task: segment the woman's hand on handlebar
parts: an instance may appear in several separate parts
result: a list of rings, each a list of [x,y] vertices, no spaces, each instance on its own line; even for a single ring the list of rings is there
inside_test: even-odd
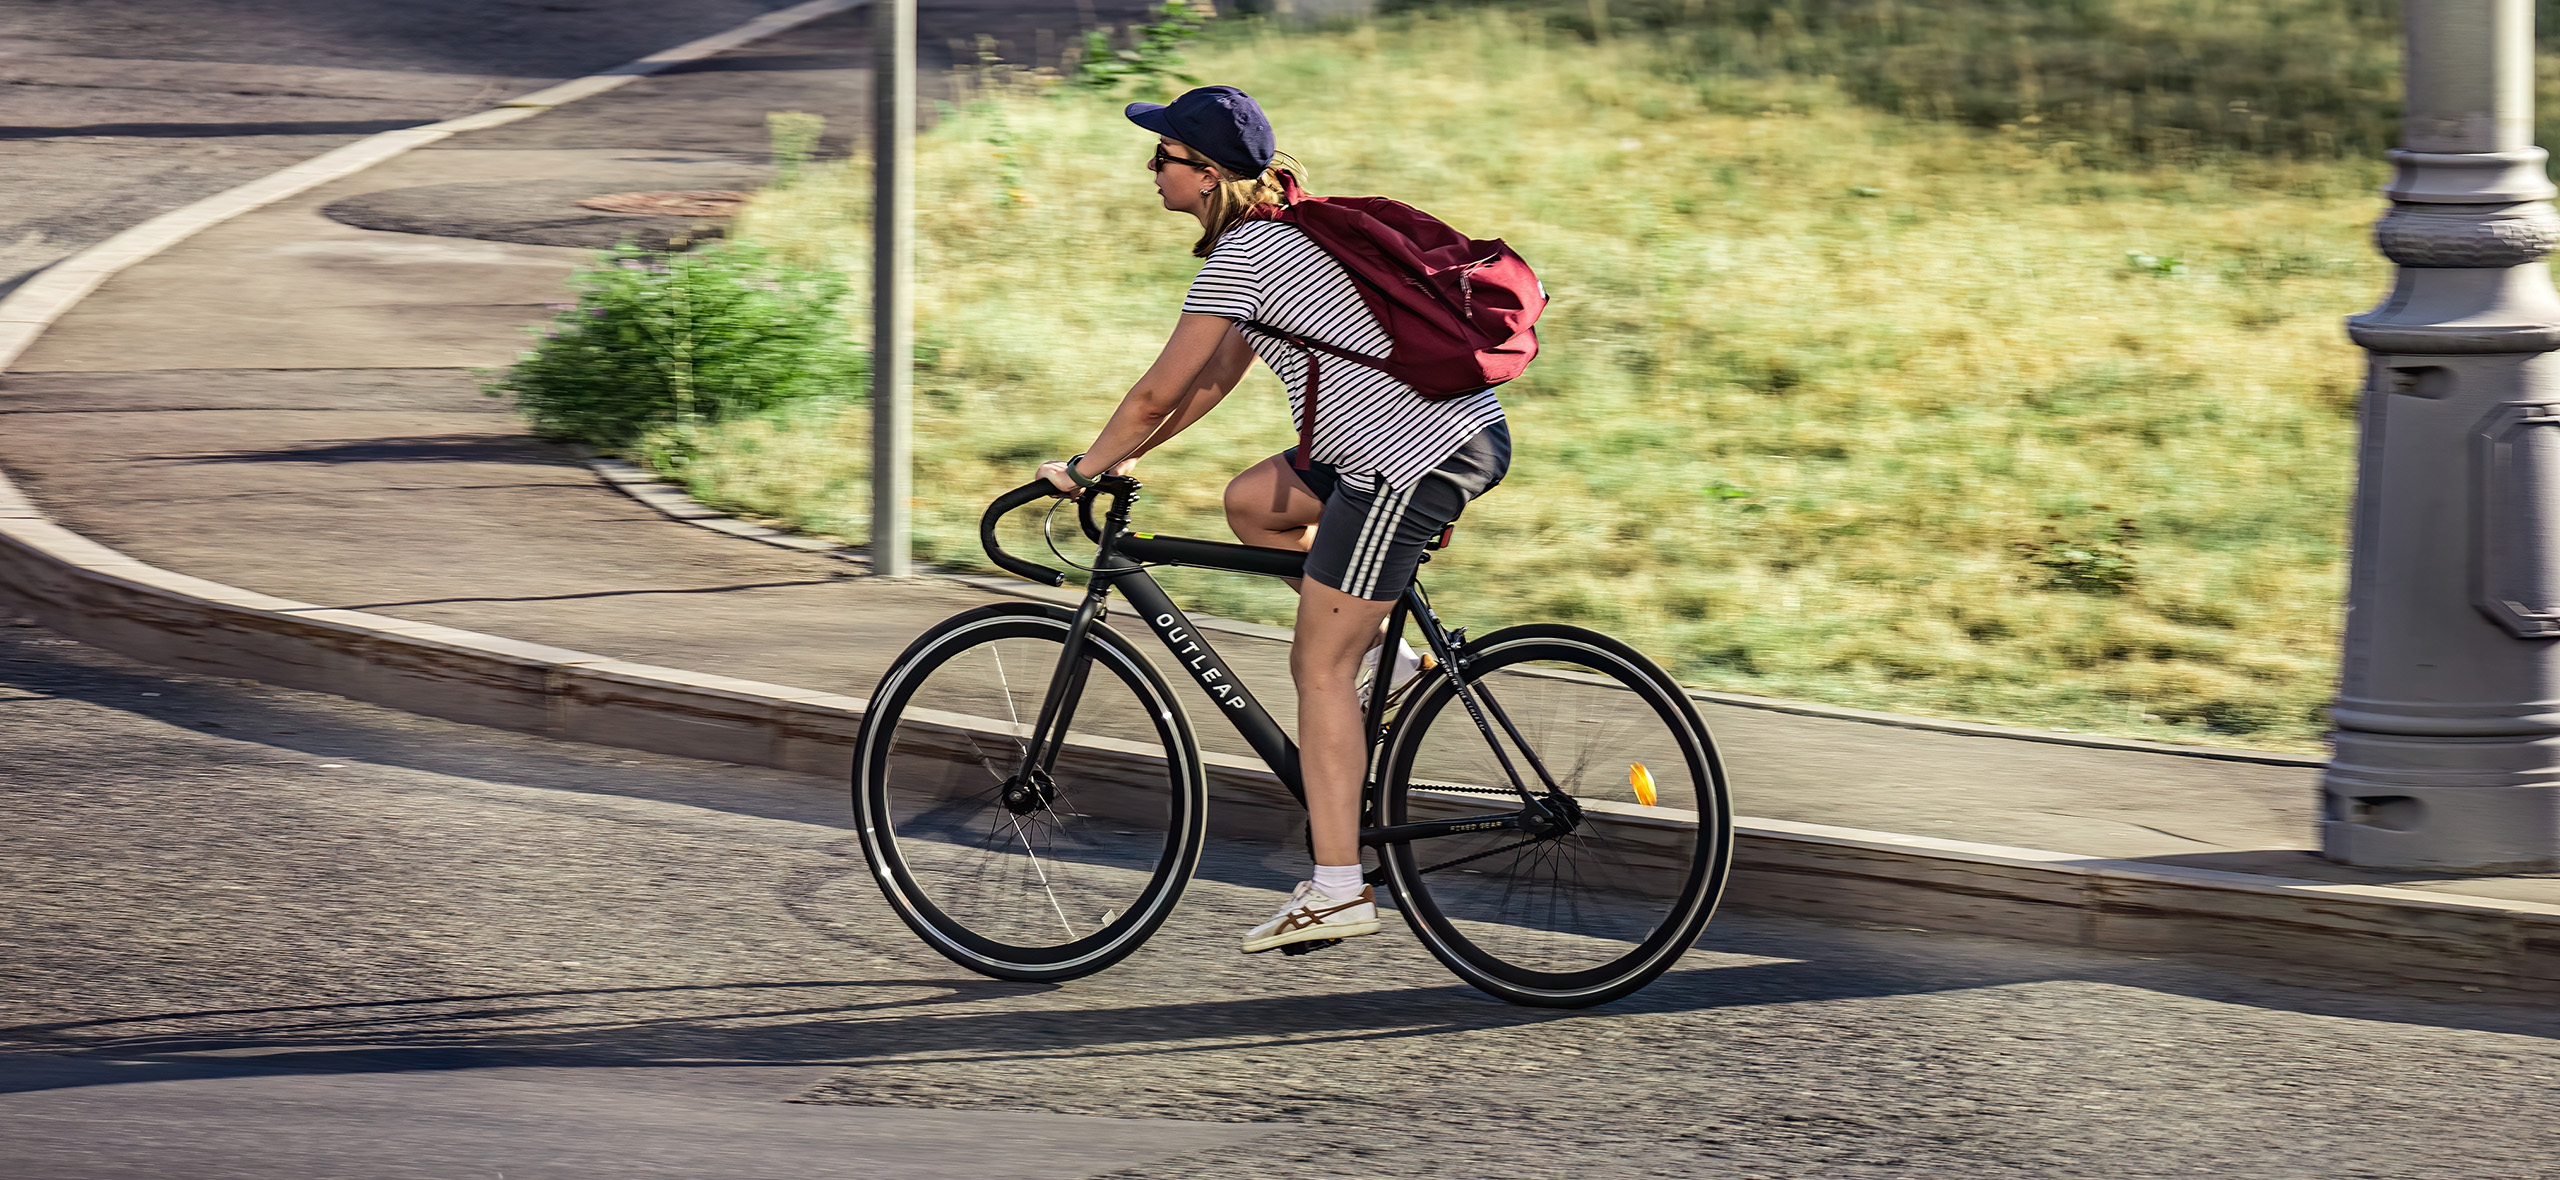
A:
[[[1083,491],[1068,473],[1069,460],[1043,462],[1037,470],[1037,477],[1048,481],[1063,493],[1071,497],[1081,498]],[[1078,468],[1089,478],[1104,474],[1127,476],[1134,470],[1137,460],[1133,458],[1117,463],[1107,472],[1095,472],[1088,466]]]

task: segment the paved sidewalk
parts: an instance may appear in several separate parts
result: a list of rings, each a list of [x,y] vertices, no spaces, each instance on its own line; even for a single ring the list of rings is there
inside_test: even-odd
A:
[[[155,565],[257,591],[657,664],[860,695],[897,651],[931,621],[998,596],[950,582],[870,582],[845,562],[748,543],[668,520],[606,487],[565,452],[527,437],[502,404],[480,396],[470,368],[507,364],[586,252],[515,231],[553,201],[565,217],[577,191],[735,187],[763,176],[761,115],[772,109],[820,110],[839,128],[862,124],[858,12],[511,127],[465,135],[217,227],[115,279],[48,333],[0,383],[0,466],[62,524]],[[2317,770],[1947,734],[1739,708],[1709,707],[1743,814],[2173,864],[2560,902],[2560,877],[2429,880],[2345,870],[2308,855]],[[354,228],[322,212],[351,197],[457,184],[453,229],[518,238],[507,241]],[[1290,712],[1282,644],[1238,635],[1220,645],[1286,721]],[[1014,15],[998,32],[1028,42],[1039,19]],[[1240,750],[1231,734],[1203,725],[1204,738]]]

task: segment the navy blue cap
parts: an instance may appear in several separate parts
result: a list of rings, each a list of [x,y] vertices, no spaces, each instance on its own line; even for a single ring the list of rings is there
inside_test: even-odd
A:
[[[1269,121],[1257,103],[1241,89],[1221,85],[1195,88],[1177,97],[1171,104],[1130,103],[1124,113],[1135,124],[1188,145],[1235,177],[1256,178],[1272,163],[1276,143]]]

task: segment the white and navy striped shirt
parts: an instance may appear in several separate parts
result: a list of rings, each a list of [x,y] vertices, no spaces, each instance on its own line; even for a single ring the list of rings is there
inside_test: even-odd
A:
[[[1366,307],[1349,274],[1298,227],[1276,221],[1251,221],[1235,226],[1222,235],[1191,286],[1182,311],[1261,323],[1368,356],[1386,357],[1393,342]],[[1320,385],[1311,460],[1336,466],[1347,477],[1373,476],[1398,489],[1409,488],[1478,431],[1503,421],[1503,410],[1492,388],[1445,401],[1429,401],[1408,385],[1367,366],[1319,353]],[[1285,340],[1255,332],[1245,333],[1256,352],[1290,389],[1293,421],[1304,421],[1306,356]]]

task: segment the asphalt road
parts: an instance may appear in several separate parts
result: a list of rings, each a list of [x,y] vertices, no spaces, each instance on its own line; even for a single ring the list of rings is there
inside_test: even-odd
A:
[[[2560,1014],[2349,993],[2194,963],[1728,913],[1681,968],[1632,1000],[1583,1014],[1515,1010],[1457,985],[1401,929],[1305,959],[1237,956],[1230,939],[1274,905],[1298,861],[1281,850],[1226,846],[1155,944],[1111,973],[1058,988],[981,981],[922,949],[875,897],[831,783],[439,723],[306,693],[171,674],[21,626],[0,634],[0,1153],[13,1177],[216,1176],[1222,1177],[1547,1176],[2560,1177]]]

